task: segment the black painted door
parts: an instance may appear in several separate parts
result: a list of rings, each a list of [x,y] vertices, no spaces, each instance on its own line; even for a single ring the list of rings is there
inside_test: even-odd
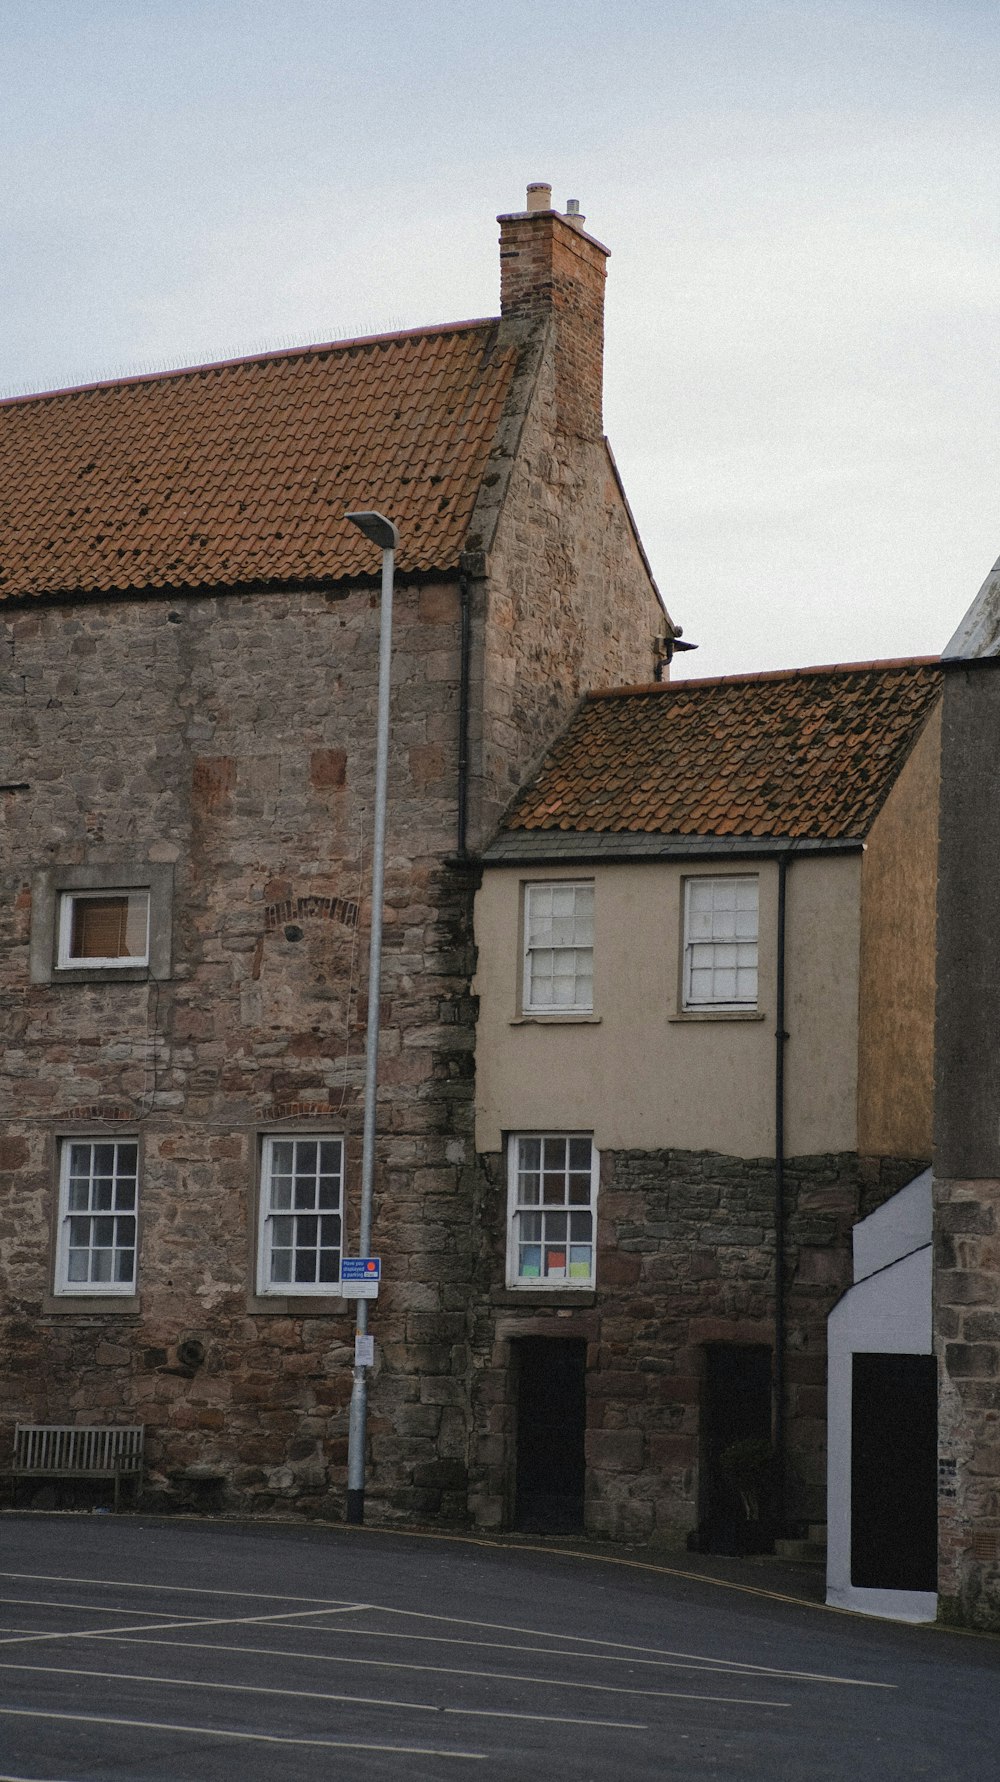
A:
[[[934,1591],[937,1586],[937,1376],[934,1356],[858,1352],[853,1356],[852,1439],[851,1583],[857,1587]]]
[[[514,1344],[517,1375],[517,1409],[515,1527],[529,1532],[578,1532],[583,1526],[585,1463],[584,1459],[586,1342],[575,1339],[525,1338]]]
[[[751,1515],[724,1457],[738,1444],[758,1444],[762,1455],[770,1449],[772,1424],[771,1348],[763,1345],[718,1344],[707,1347],[702,1395],[700,1545],[704,1551],[734,1553],[766,1549],[772,1545],[771,1509],[767,1468],[762,1462],[759,1484],[749,1507],[758,1513]]]

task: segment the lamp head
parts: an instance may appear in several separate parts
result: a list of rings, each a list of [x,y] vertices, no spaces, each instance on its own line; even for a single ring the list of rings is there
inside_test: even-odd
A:
[[[357,527],[372,542],[384,551],[396,549],[399,539],[398,530],[392,522],[376,511],[347,512],[346,518]]]

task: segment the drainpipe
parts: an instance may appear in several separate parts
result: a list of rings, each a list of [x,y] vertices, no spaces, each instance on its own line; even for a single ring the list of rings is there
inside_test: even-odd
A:
[[[467,851],[468,760],[469,752],[469,696],[471,645],[471,623],[469,577],[463,573],[459,581],[461,607],[458,766],[457,809],[457,853],[463,858]]]
[[[775,1508],[777,1527],[783,1534],[785,1526],[785,1335],[786,1321],[785,1290],[785,1211],[784,1188],[785,1144],[785,1048],[789,1036],[785,1030],[786,896],[786,883],[789,859],[786,853],[777,856],[778,878],[775,1063],[775,1119],[774,1216],[775,1241],[774,1306],[774,1444],[776,1469]]]

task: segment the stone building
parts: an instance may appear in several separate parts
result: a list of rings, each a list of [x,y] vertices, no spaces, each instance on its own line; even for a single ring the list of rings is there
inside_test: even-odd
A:
[[[944,672],[940,858],[934,1179],[934,1333],[938,1362],[939,1490],[939,1599],[943,1616],[1000,1629],[1000,1128],[997,1087],[1000,1076],[1000,873],[1000,800],[996,789],[1000,753],[1000,563],[996,564],[941,659]]]
[[[851,1228],[928,1165],[931,1148],[935,896],[941,669],[929,659],[633,687],[588,696],[487,847],[476,911],[478,1000],[476,1147],[483,1163],[472,1339],[474,1377],[470,1499],[480,1522],[583,1520],[591,1532],[729,1546],[749,1534],[727,1452],[739,1443],[774,1444],[783,1465],[760,1485],[778,1525],[802,1532],[826,1519],[826,1317],[851,1280]]]
[[[674,640],[602,431],[604,248],[537,186],[526,211],[501,217],[501,316],[56,392],[0,404],[0,569],[3,1057],[0,1072],[0,1465],[17,1420],[144,1422],[151,1501],[341,1513],[354,1317],[338,1291],[340,1255],[356,1253],[378,613],[378,555],[344,519],[346,509],[375,507],[399,526],[375,1233],[384,1265],[370,1421],[369,1502],[375,1515],[467,1515],[469,1321],[477,1242],[473,1113],[472,854],[589,685],[649,678]]]

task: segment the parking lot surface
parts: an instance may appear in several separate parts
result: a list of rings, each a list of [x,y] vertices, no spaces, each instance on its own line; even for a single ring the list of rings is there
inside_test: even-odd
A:
[[[996,1722],[1000,1688],[1000,1642],[841,1616],[779,1594],[685,1576],[681,1569],[364,1530],[146,1521],[129,1517],[0,1517],[0,1777],[7,1782],[264,1782],[326,1778],[545,1778],[547,1782],[685,1779],[947,1779],[992,1782],[1000,1775]]]

